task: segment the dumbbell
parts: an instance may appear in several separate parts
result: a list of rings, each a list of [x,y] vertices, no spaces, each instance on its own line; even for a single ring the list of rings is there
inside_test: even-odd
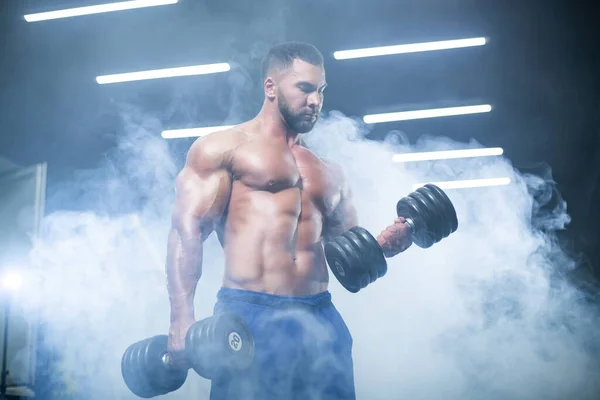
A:
[[[385,275],[387,271],[387,261],[380,246],[375,237],[362,227],[357,226],[324,244],[324,248],[326,259],[332,272],[345,289],[353,293],[357,292]],[[458,229],[458,222],[456,212],[452,203],[445,193],[438,187],[432,184],[427,184],[399,200],[396,206],[397,217],[403,217],[411,232],[413,243],[422,248],[428,248],[445,238]]]
[[[186,335],[185,342],[185,356],[191,368],[202,377],[209,379],[224,371],[241,370],[248,368],[254,358],[254,342],[252,334],[245,323],[236,315],[229,313],[223,313],[198,321],[191,326]],[[150,398],[166,394],[178,390],[185,382],[187,378],[189,367],[177,367],[172,365],[167,349],[168,335],[158,335],[135,343],[129,346],[122,355],[121,366],[122,376],[129,390],[140,398]]]

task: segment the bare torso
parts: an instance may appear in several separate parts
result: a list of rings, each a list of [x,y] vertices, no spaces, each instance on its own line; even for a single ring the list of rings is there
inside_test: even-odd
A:
[[[225,265],[223,286],[281,295],[300,296],[315,294],[326,290],[328,285],[328,273],[321,240],[324,218],[332,212],[339,198],[340,188],[336,187],[336,182],[332,168],[307,149],[298,145],[291,146],[282,139],[268,138],[242,131],[229,133],[235,137],[235,145],[229,158],[228,168],[231,178],[231,194],[224,214],[216,230],[225,252]]]

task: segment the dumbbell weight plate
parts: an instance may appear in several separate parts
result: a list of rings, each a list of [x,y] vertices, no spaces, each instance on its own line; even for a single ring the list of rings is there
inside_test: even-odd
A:
[[[144,367],[141,361],[142,357],[140,354],[144,345],[144,341],[131,344],[124,353],[121,362],[121,373],[126,385],[132,393],[141,398],[150,398],[161,394],[151,385],[149,377],[145,374]]]
[[[427,207],[433,218],[429,221],[427,223],[431,230],[435,231],[435,237],[438,241],[448,236],[451,232],[451,221],[449,221],[445,204],[430,190],[426,187],[422,187],[416,190],[416,192],[422,195],[425,199]]]
[[[130,346],[125,352],[122,358],[121,365],[122,375],[126,384],[133,393],[142,398],[149,398],[169,393],[179,389],[185,382],[188,373],[187,369],[172,368],[164,364],[162,360],[163,356],[167,351],[167,343],[168,337],[165,335],[159,335],[136,343]]]
[[[145,348],[143,353],[145,361],[144,364],[146,366],[148,375],[152,381],[154,386],[162,392],[161,394],[167,394],[179,389],[186,381],[188,373],[187,369],[173,367],[166,365],[163,361],[163,356],[167,353],[168,335],[159,335],[150,340]]]
[[[434,242],[433,235],[429,230],[426,224],[428,214],[424,205],[411,193],[407,196],[401,199],[397,204],[397,213],[398,217],[410,218],[413,221],[414,227],[412,234],[412,239],[414,244],[422,248],[430,247]]]
[[[369,251],[365,253],[366,257],[364,262],[368,263],[377,269],[377,278],[382,278],[387,272],[387,262],[380,246],[375,237],[374,237],[365,229],[357,225],[349,230],[353,232],[360,238]]]
[[[340,238],[346,239],[341,236],[325,244],[324,249],[330,269],[336,278],[344,288],[353,293],[358,292],[361,288],[359,285],[359,279],[356,273],[356,268],[354,264],[357,260],[353,260],[347,244],[340,243]]]
[[[458,222],[455,209],[450,200],[443,191],[436,186],[431,184],[428,184],[416,190],[427,198],[427,208],[436,214],[435,220],[431,221],[430,225],[432,230],[434,230],[436,234],[436,242],[439,241],[448,236],[456,230],[458,226]]]
[[[419,188],[418,190],[410,194],[418,203],[422,204],[423,213],[420,217],[424,220],[424,224],[426,228],[424,233],[420,235],[428,238],[423,241],[425,242],[430,242],[428,247],[438,242],[444,237],[445,230],[445,225],[447,225],[447,221],[444,217],[444,212],[443,205],[438,203],[435,199],[430,196],[424,188]]]
[[[241,370],[247,368],[252,363],[254,356],[254,342],[253,337],[249,329],[242,319],[232,313],[224,313],[207,318],[196,323],[190,328],[186,336],[186,350],[193,368],[200,375],[208,379],[212,379],[223,370]]]
[[[436,186],[432,184],[427,184],[401,199],[397,204],[397,215],[400,217],[410,218],[413,222],[415,226],[413,233],[413,241],[418,247],[427,248],[438,242],[456,230],[458,226],[458,222],[455,210],[451,202],[444,192]]]
[[[195,322],[189,329],[186,335],[186,354],[191,366],[197,374],[207,379],[214,379],[215,369],[211,363],[215,356],[215,352],[214,348],[210,348],[209,333],[209,329],[213,318],[211,317]]]
[[[437,198],[439,203],[444,205],[445,215],[445,219],[449,224],[449,231],[448,235],[456,231],[458,227],[458,221],[456,211],[451,201],[446,194],[438,187],[432,184],[427,184],[423,187],[427,188],[430,193]]]
[[[376,266],[371,262],[370,258],[371,249],[369,245],[364,241],[351,229],[343,234],[342,236],[346,237],[353,247],[354,257],[358,258],[358,275],[361,277],[360,281],[361,289],[378,279],[378,271]]]
[[[344,232],[342,235],[338,236],[336,240],[344,250],[348,260],[350,260],[349,267],[351,274],[347,276],[347,284],[355,287],[360,290],[366,287],[371,281],[368,271],[365,271],[365,267],[362,263],[361,258],[361,253],[360,244],[356,243],[348,237],[349,232]]]
[[[226,368],[230,368],[233,370],[244,370],[250,366],[254,358],[254,339],[248,327],[241,318],[233,314],[224,313],[217,316],[217,320],[215,324],[215,335],[222,343],[224,360],[226,364]]]

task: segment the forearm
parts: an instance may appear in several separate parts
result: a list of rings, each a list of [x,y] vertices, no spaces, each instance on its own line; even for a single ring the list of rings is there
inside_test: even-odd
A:
[[[202,239],[199,234],[190,233],[186,234],[172,228],[169,234],[168,242],[166,270],[168,291],[171,310],[171,320],[184,319],[194,319],[194,298],[197,284],[202,274]]]
[[[380,232],[376,239],[382,250],[385,257],[392,257],[401,252],[405,251],[412,243],[412,237],[410,229],[405,223],[404,218],[397,218],[392,225],[390,225]]]
[[[376,236],[376,240],[384,254],[386,258],[392,257],[405,250],[412,245],[412,238],[410,229],[404,222],[404,218],[397,218],[394,223],[388,226]],[[329,227],[324,233],[324,243],[335,240],[340,236],[348,231],[352,228],[359,225],[357,219],[351,219],[351,223],[345,224],[340,223]]]

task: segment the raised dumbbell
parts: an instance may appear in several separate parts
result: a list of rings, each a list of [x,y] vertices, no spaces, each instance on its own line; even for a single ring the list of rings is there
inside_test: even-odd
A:
[[[193,324],[187,332],[185,342],[185,356],[191,368],[201,376],[210,379],[225,370],[243,370],[251,364],[254,356],[254,341],[251,333],[245,323],[236,315],[229,313],[224,313],[204,319]],[[166,394],[178,390],[186,381],[189,368],[185,367],[176,367],[172,365],[167,349],[168,335],[158,335],[132,344],[125,350],[121,362],[121,370],[124,381],[132,393],[142,398],[150,398]]]
[[[411,193],[407,196],[399,200],[396,207],[397,215],[405,218],[406,224],[410,226],[413,240],[413,243],[422,248],[427,248],[447,237],[458,229],[458,221],[455,209],[452,203],[445,193],[438,187],[432,184],[427,184]]]
[[[357,226],[324,244],[325,256],[332,272],[345,289],[353,293],[357,292],[385,275],[387,271],[387,262],[382,249],[374,236],[363,228]],[[403,217],[411,232],[413,243],[422,248],[427,248],[438,242],[457,230],[458,222],[455,209],[447,195],[438,187],[432,184],[427,184],[398,201],[396,208],[398,217]]]

